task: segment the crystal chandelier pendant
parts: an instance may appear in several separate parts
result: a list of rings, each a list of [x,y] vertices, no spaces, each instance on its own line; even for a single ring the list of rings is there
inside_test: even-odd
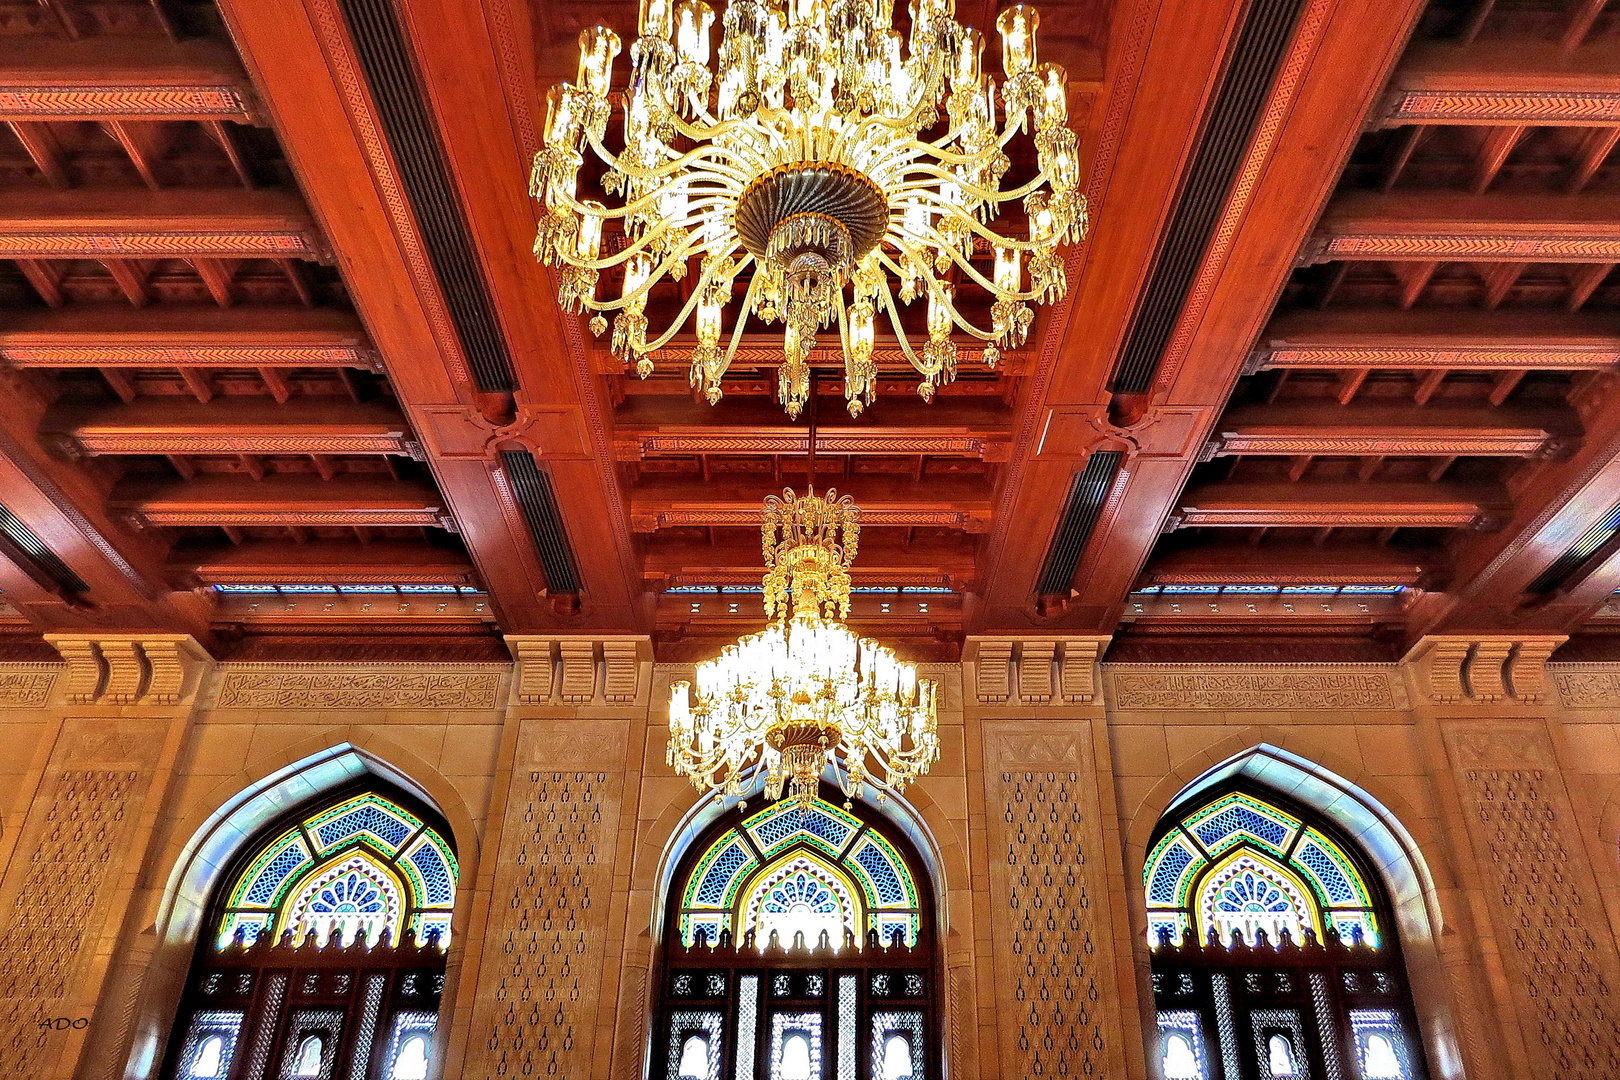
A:
[[[858,796],[868,779],[887,791],[899,792],[938,759],[937,686],[878,642],[859,638],[842,622],[850,610],[850,569],[858,547],[860,513],[850,498],[829,490],[821,497],[812,490],[802,498],[790,490],[765,500],[762,536],[766,568],[763,593],[770,627],[726,647],[718,658],[698,666],[694,680],[672,686],[668,762],[698,787],[721,798],[744,796],[761,778],[767,798],[790,797],[803,808],[816,801],[819,784],[830,766],[847,800]]]
[[[1001,84],[983,70],[984,35],[954,19],[954,0],[911,0],[909,35],[894,29],[893,0],[729,0],[714,50],[715,11],[701,0],[643,0],[625,88],[611,90],[621,38],[602,25],[581,32],[578,76],[549,92],[544,148],[535,158],[530,191],[543,204],[534,253],[558,272],[558,302],[570,313],[590,311],[593,334],[611,330],[610,349],[646,378],[686,326],[690,381],[714,404],[750,320],[782,324],[783,354],[776,395],[792,417],[804,406],[819,335],[836,330],[849,412],[856,416],[876,398],[878,320],[885,320],[925,399],[956,376],[959,335],[982,343],[981,360],[993,369],[1004,350],[1025,344],[1035,305],[1055,302],[1068,288],[1060,247],[1081,239],[1088,224],[1074,134],[1067,126],[1067,74],[1059,64],[1037,62],[1037,11],[1017,4],[998,15],[1003,67]],[[654,330],[647,309],[655,287],[691,273],[698,281],[664,327]],[[609,203],[579,195],[586,154],[607,166],[599,184]],[[927,340],[914,345],[899,310],[918,301],[925,303]],[[957,300],[988,298],[989,325],[974,322]],[[1018,144],[1033,149],[1033,167],[1015,169],[1008,151]],[[1001,232],[990,225],[1015,206],[1025,221]],[[623,276],[617,296],[603,296],[602,275]],[[612,95],[622,106],[622,129],[611,133]]]

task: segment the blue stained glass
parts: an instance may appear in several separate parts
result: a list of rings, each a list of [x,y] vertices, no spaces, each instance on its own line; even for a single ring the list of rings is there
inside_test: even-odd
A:
[[[262,905],[270,902],[281,883],[296,869],[310,859],[300,843],[293,841],[264,868],[242,901],[247,904]]]
[[[394,586],[389,584],[347,584],[338,586],[341,593],[375,594],[393,594],[397,591]]]
[[[1296,852],[1295,857],[1311,871],[1324,888],[1333,904],[1356,903],[1359,899],[1353,886],[1333,859],[1313,842],[1306,839]]]
[[[413,827],[387,814],[375,805],[365,805],[320,826],[316,832],[322,848],[327,848],[351,836],[363,831],[369,832],[396,848],[406,840],[415,831]]]
[[[369,881],[353,871],[320,890],[310,906],[311,911],[326,913],[373,913],[383,911],[385,905],[380,891]]]
[[[872,880],[881,902],[885,904],[904,904],[907,899],[905,890],[898,876],[882,851],[873,844],[865,843],[854,856],[854,861],[866,871]]]
[[[763,905],[764,911],[786,913],[799,904],[817,913],[837,913],[840,907],[832,892],[823,884],[804,871],[798,871],[778,884],[769,894]]]
[[[336,591],[333,586],[326,584],[287,583],[279,586],[280,591],[285,594],[324,593],[332,593]]]
[[[1206,821],[1194,827],[1194,831],[1207,848],[1212,848],[1223,839],[1238,831],[1244,831],[1258,837],[1275,846],[1280,846],[1288,835],[1289,831],[1286,827],[1259,814],[1245,806],[1238,805],[1227,808]]]
[[[719,904],[724,900],[727,886],[740,868],[751,858],[741,844],[734,843],[716,856],[697,891],[693,902],[699,904]]]
[[[772,847],[798,830],[800,826],[800,816],[796,809],[789,809],[755,825],[752,831],[764,847]]]
[[[415,584],[413,585],[400,585],[398,590],[402,593],[431,594],[453,593],[457,592],[457,586],[446,584]]]
[[[452,903],[454,896],[453,880],[440,852],[430,843],[419,844],[409,858],[421,873],[426,894],[423,899],[425,903],[435,905]]]
[[[1174,903],[1177,898],[1176,891],[1182,872],[1192,863],[1194,856],[1183,846],[1178,844],[1165,852],[1154,872],[1149,889],[1149,901],[1156,903]]]
[[[801,824],[804,829],[826,841],[835,848],[840,847],[852,830],[846,825],[818,812],[809,812],[804,815]]]
[[[1248,871],[1224,885],[1216,901],[1216,910],[1228,912],[1271,912],[1278,913],[1291,911],[1292,905],[1281,889],[1271,882]]]

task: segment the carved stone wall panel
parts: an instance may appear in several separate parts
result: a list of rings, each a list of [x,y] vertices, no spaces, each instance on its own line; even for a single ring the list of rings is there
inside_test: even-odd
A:
[[[94,1021],[106,935],[117,928],[129,899],[123,876],[155,765],[165,744],[166,722],[123,721],[114,732],[97,720],[69,719],[63,725],[0,890],[0,1075],[18,1080],[73,1073],[73,1060],[88,1024],[72,1025],[75,1020]],[[69,1024],[42,1024],[66,1016]]]
[[[1609,1080],[1620,1075],[1620,1005],[1611,994],[1620,983],[1620,953],[1607,923],[1547,730],[1540,721],[1487,723],[1451,722],[1444,729],[1491,917],[1534,1077],[1544,1080]]]
[[[19,708],[36,708],[46,705],[62,666],[58,664],[44,663],[7,664],[4,670],[0,670],[0,706]]]
[[[525,720],[521,729],[499,844],[472,1027],[463,1074],[496,1080],[553,1077],[585,1080],[592,1075],[599,1040],[613,1035],[598,1025],[604,971],[619,962],[609,951],[614,865],[628,743],[628,722]]]
[[[1620,705],[1620,664],[1598,663],[1549,664],[1547,669],[1558,692],[1559,699],[1566,708],[1613,708]]]
[[[1174,665],[1104,665],[1110,707],[1122,710],[1263,710],[1398,709],[1406,707],[1406,696],[1395,669],[1386,665],[1350,665],[1312,670],[1205,665],[1193,670],[1177,671]]]
[[[312,669],[308,666],[242,664],[224,667],[217,702],[218,708],[387,710],[396,709],[493,709],[501,702],[500,689],[507,666],[491,666],[485,670],[423,670],[422,665],[399,665],[397,670],[378,670],[377,664],[355,669]]]
[[[984,723],[986,812],[989,828],[990,906],[1002,1078],[1010,1080],[1041,1076],[1123,1076],[1122,1038],[1118,1023],[1114,933],[1096,776],[1088,725],[1006,722]]]

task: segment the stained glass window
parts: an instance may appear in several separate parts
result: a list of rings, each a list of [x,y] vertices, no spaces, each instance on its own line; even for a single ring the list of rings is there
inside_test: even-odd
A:
[[[690,944],[701,935],[712,944],[724,930],[740,936],[752,929],[762,945],[775,929],[783,946],[790,947],[800,931],[811,948],[824,930],[835,948],[843,945],[847,929],[860,946],[873,929],[886,944],[897,932],[907,944],[916,944],[920,926],[917,888],[911,870],[891,841],[850,813],[820,799],[804,811],[789,803],[776,803],[752,815],[714,839],[695,864],[682,890],[679,927],[682,943]]]
[[[1223,943],[1229,943],[1235,930],[1250,944],[1262,929],[1273,944],[1285,928],[1296,943],[1303,942],[1306,929],[1321,939],[1330,927],[1347,941],[1359,940],[1375,947],[1379,944],[1379,927],[1368,888],[1356,866],[1340,846],[1320,830],[1268,801],[1244,792],[1233,792],[1208,803],[1169,828],[1151,851],[1144,870],[1150,941],[1156,943],[1163,928],[1178,942],[1191,926],[1202,941],[1213,929]]]
[[[423,938],[435,929],[447,943],[458,869],[452,849],[437,830],[397,803],[372,791],[343,800],[281,831],[252,857],[229,891],[216,940],[223,947],[239,932],[248,944],[264,932],[278,936],[291,929],[297,942],[312,931],[323,945],[334,932],[346,943],[362,932],[375,944],[385,931],[397,942],[407,930]]]

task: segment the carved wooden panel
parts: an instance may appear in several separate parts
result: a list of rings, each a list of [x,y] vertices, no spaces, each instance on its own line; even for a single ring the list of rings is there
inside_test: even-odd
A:
[[[1038,724],[985,723],[986,809],[989,826],[990,898],[996,981],[992,993],[997,1004],[1002,1078],[1009,1080],[1036,1077],[1119,1075],[1122,1065],[1114,1003],[1116,999],[1109,884],[1106,879],[1101,820],[1088,726]]]
[[[1613,934],[1606,921],[1549,738],[1540,722],[1447,725],[1446,734],[1494,927],[1534,1075],[1545,1080],[1607,1080],[1620,1074],[1620,1007],[1610,995],[1620,983],[1620,962]]]
[[[624,723],[524,721],[502,826],[465,1075],[520,1080],[532,1077],[589,1078],[598,1040],[611,1038],[611,1032],[598,1029],[602,971],[619,958],[608,954],[609,919],[627,737]]]

